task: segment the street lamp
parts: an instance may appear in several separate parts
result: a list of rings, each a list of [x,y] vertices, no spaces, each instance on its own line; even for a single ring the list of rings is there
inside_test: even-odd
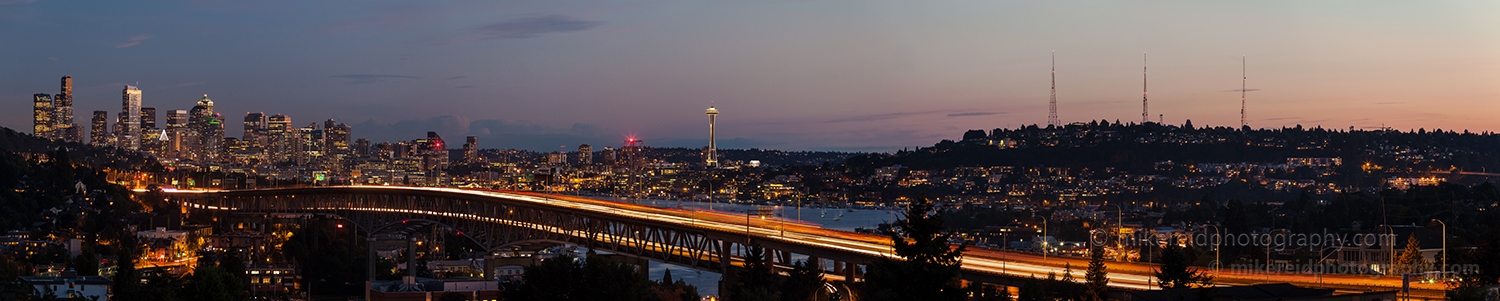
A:
[[[1216,277],[1220,272],[1221,262],[1220,253],[1220,249],[1222,246],[1222,237],[1221,228],[1217,225],[1210,224],[1206,226],[1214,227],[1216,231],[1215,236],[1213,240],[1214,244],[1215,256],[1214,266]]]
[[[1441,224],[1443,228],[1442,233],[1443,234],[1442,241],[1442,271],[1445,278],[1448,277],[1447,272],[1446,251],[1447,251],[1446,244],[1448,237],[1446,234],[1446,223],[1438,219],[1432,219],[1432,221],[1437,222]]]
[[[1033,217],[1037,217],[1042,218],[1043,222],[1041,242],[1044,261],[1047,261],[1047,257],[1049,252],[1048,248],[1050,244],[1047,238],[1047,227],[1048,222],[1045,216],[1037,216],[1033,215]]]

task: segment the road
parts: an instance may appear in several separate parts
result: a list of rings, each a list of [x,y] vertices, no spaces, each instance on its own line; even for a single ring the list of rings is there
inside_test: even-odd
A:
[[[418,190],[499,198],[628,217],[653,222],[730,232],[743,232],[756,238],[814,245],[874,257],[891,256],[890,237],[833,230],[771,218],[748,218],[741,214],[660,208],[573,196],[523,192],[423,187],[357,186],[362,189]],[[1050,273],[1063,274],[1066,265],[1073,267],[1074,278],[1081,279],[1088,264],[1087,259],[1030,254],[970,247],[965,253],[962,264],[966,273],[1045,278]],[[1300,273],[1268,273],[1256,271],[1225,271],[1219,274],[1207,269],[1217,285],[1248,285],[1272,283],[1288,283],[1305,287],[1321,287],[1353,292],[1399,290],[1402,284],[1400,277],[1378,277],[1362,275],[1323,275]],[[1111,287],[1138,290],[1156,289],[1154,265],[1130,262],[1108,262],[1107,267]],[[1428,284],[1412,283],[1414,298],[1442,298],[1444,286],[1439,283]],[[452,212],[412,212],[480,220],[497,220],[499,218]],[[388,211],[411,211],[402,209],[368,208],[337,208]],[[548,229],[548,225],[526,225],[540,229]],[[211,208],[231,211],[235,208]]]

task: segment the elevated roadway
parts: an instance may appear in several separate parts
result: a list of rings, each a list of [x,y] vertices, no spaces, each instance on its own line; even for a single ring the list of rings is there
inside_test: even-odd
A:
[[[559,243],[573,244],[722,272],[737,264],[746,245],[753,244],[770,249],[765,256],[776,265],[787,266],[793,253],[810,257],[826,272],[847,279],[858,279],[863,266],[875,259],[893,254],[889,237],[824,229],[811,225],[731,214],[652,207],[573,196],[523,192],[421,187],[376,186],[337,186],[333,187],[283,188],[230,191],[168,191],[169,195],[191,209],[267,213],[311,213],[334,214],[355,220],[368,230],[415,218],[434,220],[462,230],[483,247],[501,251],[520,243]],[[1050,273],[1064,274],[1064,266],[1071,266],[1074,278],[1081,279],[1088,263],[1086,259],[1039,255],[969,247],[963,259],[963,277],[969,281],[1016,285],[1031,277],[1044,278]],[[1358,275],[1318,274],[1207,270],[1217,285],[1246,285],[1287,282],[1298,286],[1331,288],[1346,292],[1391,291],[1402,287],[1401,278]],[[1154,264],[1108,262],[1111,287],[1136,290],[1155,289]],[[1412,283],[1413,298],[1442,298],[1443,284]]]

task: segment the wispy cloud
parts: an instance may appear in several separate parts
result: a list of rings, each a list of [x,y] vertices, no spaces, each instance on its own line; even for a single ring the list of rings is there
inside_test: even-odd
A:
[[[483,39],[520,39],[536,37],[543,34],[580,31],[587,30],[603,24],[604,22],[580,20],[561,15],[550,15],[546,16],[539,16],[527,17],[499,22],[481,26],[476,29]]]
[[[153,37],[149,35],[138,35],[131,38],[126,42],[115,46],[116,49],[132,47],[140,44],[144,41]]]
[[[187,82],[189,83],[184,83],[166,86],[160,87],[155,87],[151,90],[162,90],[180,88],[195,86],[203,84],[203,82]]]
[[[958,117],[979,116],[987,116],[994,115],[1005,114],[1005,112],[965,112],[961,113],[952,113],[945,115],[948,117]]]
[[[854,116],[834,119],[821,122],[822,123],[834,123],[855,122],[870,121],[894,119],[911,116],[938,113],[938,111],[927,111],[923,112],[901,112],[881,114]]]
[[[333,75],[329,77],[347,79],[349,80],[348,84],[366,84],[385,81],[388,80],[398,80],[421,79],[422,77],[415,76],[401,75],[373,74],[344,74],[342,75]]]

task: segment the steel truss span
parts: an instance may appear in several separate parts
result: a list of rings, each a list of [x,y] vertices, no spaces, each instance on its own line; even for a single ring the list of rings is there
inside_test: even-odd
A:
[[[538,242],[575,245],[722,273],[738,263],[747,244],[757,244],[767,249],[765,257],[780,269],[789,268],[792,258],[805,256],[836,280],[858,280],[865,264],[891,253],[890,239],[886,237],[829,230],[790,221],[756,218],[741,215],[650,207],[569,196],[522,192],[475,190],[444,188],[374,186],[335,186],[224,191],[168,191],[169,196],[191,210],[228,211],[247,213],[327,214],[341,216],[367,232],[409,220],[426,220],[453,227],[488,250],[505,250],[512,245]],[[963,279],[976,282],[1017,285],[1032,277],[1044,278],[1050,273],[1063,274],[1064,265],[1072,265],[1075,278],[1081,278],[1088,260],[971,248],[963,257]],[[1289,282],[1300,286],[1333,288],[1348,291],[1381,291],[1401,288],[1400,277],[1375,277],[1356,275],[1317,275],[1248,271],[1224,271],[1216,275],[1215,283],[1233,285]],[[1151,289],[1155,287],[1152,264],[1109,262],[1110,286],[1127,289]],[[1441,284],[1413,285],[1413,291],[1442,295]]]

